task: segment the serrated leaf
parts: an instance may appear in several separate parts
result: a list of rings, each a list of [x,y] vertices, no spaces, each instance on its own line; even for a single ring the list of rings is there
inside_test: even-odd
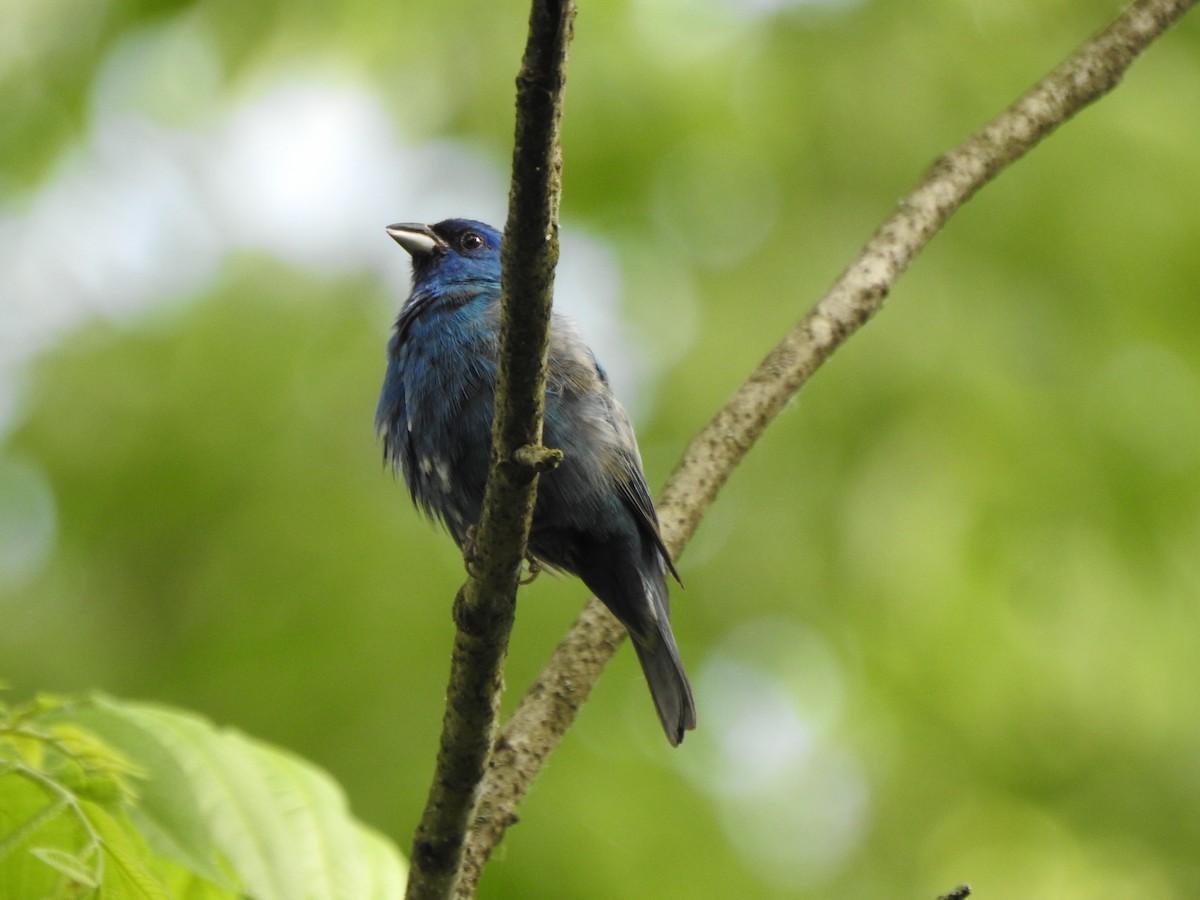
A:
[[[0,753],[3,757],[13,759],[35,769],[40,769],[44,766],[45,754],[45,740],[17,733],[10,732],[0,747]]]
[[[63,880],[63,873],[53,863],[60,858],[44,851],[53,849],[78,858],[89,845],[94,846],[69,792],[42,773],[13,766],[0,776],[0,900],[24,900],[49,896]],[[43,851],[40,855],[33,853],[32,848]]]
[[[249,895],[220,886],[189,871],[167,860],[160,860],[159,870],[168,891],[173,900],[247,900]]]
[[[378,832],[360,824],[357,829],[360,854],[366,862],[364,868],[367,878],[360,895],[365,900],[391,900],[404,896],[407,880],[407,870],[403,859],[399,857],[392,842]]]
[[[341,788],[324,772],[300,758],[231,730],[219,730],[198,716],[150,705],[125,703],[98,697],[87,723],[154,775],[139,785],[141,800],[134,814],[146,834],[164,854],[190,869],[189,859],[224,857],[239,875],[247,892],[259,900],[291,900],[297,896],[319,900],[359,900],[366,897],[390,898],[402,893],[407,870],[398,850],[381,836],[366,831],[350,816]],[[215,861],[202,874],[209,878]],[[165,796],[173,798],[169,804],[158,802]],[[173,844],[174,853],[162,848]]]
[[[341,788],[322,770],[300,758],[231,730],[219,730],[198,716],[152,705],[126,703],[98,696],[87,702],[46,704],[47,713],[28,717],[23,728],[45,745],[43,772],[8,762],[8,773],[20,769],[32,778],[21,792],[28,815],[19,843],[37,836],[39,855],[0,857],[0,900],[44,895],[47,867],[86,886],[84,856],[99,840],[103,870],[101,889],[105,900],[158,900],[167,896],[219,900],[248,895],[258,900],[357,900],[400,896],[406,879],[406,863],[391,842],[352,819]],[[18,879],[26,893],[7,893],[4,871]],[[38,859],[42,874],[30,876],[20,859]],[[9,797],[0,790],[0,820]],[[44,821],[65,819],[47,832]],[[136,793],[125,781],[136,777]]]
[[[89,801],[81,801],[81,808],[101,842],[101,848],[108,862],[105,868],[104,883],[106,892],[123,889],[133,900],[172,900],[162,882],[155,873],[155,861],[147,847],[137,839],[131,826],[125,825],[113,817],[100,805]]]
[[[52,819],[67,812],[69,807],[65,801],[45,801],[44,797],[38,797],[42,802],[36,806],[28,806],[15,799],[17,793],[8,789],[3,792],[4,800],[4,824],[5,832],[0,843],[0,862],[19,849],[36,832]]]
[[[353,821],[348,816],[345,799],[340,789],[327,775],[301,759],[279,750],[267,747],[240,734],[232,733],[228,737],[231,742],[253,759],[286,822],[303,867],[308,889],[315,896],[325,898],[357,898],[363,896],[361,887],[365,880],[365,869]]]
[[[144,770],[134,764],[123,754],[95,735],[72,722],[55,722],[49,729],[50,735],[64,751],[87,769],[102,772],[115,778],[123,775],[132,776],[144,776]]]
[[[290,856],[291,838],[281,817],[274,811],[272,798],[252,759],[229,743],[220,732],[199,717],[139,704],[122,704],[103,698],[96,707],[133,725],[171,755],[193,798],[192,805],[212,847],[224,853],[250,893],[261,900],[308,896],[298,862]]]
[[[130,817],[150,846],[159,854],[209,881],[231,890],[235,887],[218,863],[218,851],[205,814],[199,806],[193,779],[184,769],[177,754],[165,744],[160,734],[130,713],[127,705],[98,696],[94,701],[73,711],[74,717],[120,751],[147,774],[137,782],[138,801],[129,811]]]
[[[65,875],[73,881],[85,887],[97,887],[100,883],[96,873],[94,863],[90,869],[87,863],[76,855],[53,847],[39,847],[30,849],[29,853],[55,870]]]

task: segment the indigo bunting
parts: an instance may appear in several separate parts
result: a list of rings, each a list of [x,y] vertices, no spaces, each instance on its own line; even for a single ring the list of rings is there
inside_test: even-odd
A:
[[[570,319],[552,314],[544,418],[544,445],[564,451],[561,466],[541,476],[529,540],[529,554],[536,563],[577,575],[629,631],[668,741],[675,746],[695,724],[694,702],[669,621],[667,571],[679,579],[661,537],[630,420],[610,390],[606,374]],[[376,430],[382,435],[385,458],[400,470],[415,503],[428,516],[442,521],[461,549],[480,516],[489,463],[500,322],[500,233],[481,222],[455,218],[433,225],[395,224],[386,232],[412,256],[412,291],[399,314],[388,347],[386,372],[376,412]]]

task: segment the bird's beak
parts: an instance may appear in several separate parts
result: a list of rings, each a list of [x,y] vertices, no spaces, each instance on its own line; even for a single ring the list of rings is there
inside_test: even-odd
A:
[[[446,242],[427,225],[415,223],[401,223],[388,226],[385,231],[413,257],[432,252],[437,249],[446,247]]]

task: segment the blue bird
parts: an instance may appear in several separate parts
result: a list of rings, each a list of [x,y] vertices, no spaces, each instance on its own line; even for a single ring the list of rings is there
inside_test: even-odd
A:
[[[668,740],[676,746],[696,723],[694,702],[669,621],[667,571],[679,579],[661,537],[630,420],[610,390],[606,374],[570,319],[552,314],[542,443],[565,452],[561,466],[541,476],[529,542],[530,555],[540,564],[575,574],[602,600],[630,634]],[[396,224],[385,229],[412,257],[412,291],[397,317],[376,415],[376,430],[382,435],[385,458],[399,468],[416,505],[426,514],[443,522],[461,549],[480,517],[489,462],[500,321],[500,233],[483,222],[453,218],[434,225]]]

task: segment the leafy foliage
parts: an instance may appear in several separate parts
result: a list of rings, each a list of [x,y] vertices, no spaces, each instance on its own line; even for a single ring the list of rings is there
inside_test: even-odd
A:
[[[109,900],[215,900],[222,898],[392,898],[403,890],[405,863],[386,839],[350,819],[341,790],[324,773],[296,757],[232,731],[221,731],[198,717],[159,706],[121,702],[100,695],[83,701],[44,697],[19,707],[0,706],[0,898],[18,900],[99,897]]]

